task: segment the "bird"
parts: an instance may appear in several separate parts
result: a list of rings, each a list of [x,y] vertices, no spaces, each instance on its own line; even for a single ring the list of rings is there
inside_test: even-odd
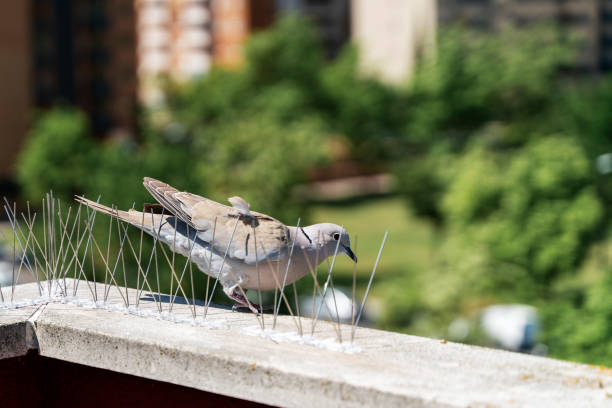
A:
[[[264,306],[250,302],[246,296],[246,290],[275,290],[299,280],[328,258],[342,252],[356,263],[357,258],[351,249],[349,235],[343,227],[330,223],[321,223],[308,226],[288,226],[271,216],[250,210],[250,205],[239,196],[228,198],[229,206],[189,192],[179,190],[159,180],[145,177],[142,184],[157,202],[156,204],[145,204],[142,212],[131,208],[126,211],[109,207],[79,195],[75,196],[76,201],[102,213],[115,217],[140,229],[167,245],[172,250],[186,257],[197,266],[200,271],[218,280],[227,296],[235,302],[237,307],[246,307],[255,313],[263,312]]]

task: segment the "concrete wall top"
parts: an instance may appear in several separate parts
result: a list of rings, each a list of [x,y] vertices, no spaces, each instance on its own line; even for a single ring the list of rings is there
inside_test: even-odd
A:
[[[539,357],[363,328],[357,329],[354,346],[346,351],[335,351],[322,340],[335,337],[333,324],[319,321],[314,335],[322,342],[308,344],[295,334],[294,322],[290,316],[280,316],[276,330],[270,332],[272,317],[268,315],[267,330],[263,333],[254,315],[219,307],[211,308],[207,321],[196,324],[176,323],[162,318],[142,317],[128,311],[105,307],[55,301],[25,307],[0,309],[0,359],[22,354],[36,347],[40,355],[85,365],[172,383],[229,396],[278,406],[400,406],[404,407],[521,406],[543,407],[610,406],[612,402],[612,370]],[[19,285],[18,298],[35,298],[36,284]],[[350,336],[350,326],[342,326],[345,344]],[[311,320],[302,318],[301,323],[305,329],[310,327]],[[176,317],[186,312],[177,305]],[[141,308],[152,306],[143,301]]]

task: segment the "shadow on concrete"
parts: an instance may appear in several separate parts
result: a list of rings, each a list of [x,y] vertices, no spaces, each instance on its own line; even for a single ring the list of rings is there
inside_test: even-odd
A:
[[[145,301],[152,302],[157,301],[157,302],[170,304],[172,300],[172,296],[164,294],[155,294],[147,293],[140,298],[141,301]],[[194,300],[176,296],[174,299],[174,304],[189,305],[194,305]],[[209,306],[226,310],[230,310],[233,308],[231,306],[223,305],[210,302],[212,303]],[[196,306],[204,306],[206,305],[204,301],[195,299]]]

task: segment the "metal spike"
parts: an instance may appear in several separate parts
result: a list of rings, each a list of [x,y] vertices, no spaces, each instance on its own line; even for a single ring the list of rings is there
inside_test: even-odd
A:
[[[222,263],[216,276],[216,279],[212,289],[211,296],[208,302],[207,302],[204,314],[204,318],[206,318],[208,311],[210,303],[212,300],[213,295],[218,282],[222,272],[227,256],[230,247],[239,221],[239,219],[237,216],[232,232],[231,236],[225,251]]]
[[[16,274],[15,270],[16,258],[16,231],[17,230],[13,229],[13,253],[12,272],[12,276],[11,297],[11,303],[15,302],[14,301],[14,296],[16,281]],[[16,205],[14,202],[13,209],[13,214],[17,213],[16,212]],[[17,220],[14,221],[17,222]]]
[[[115,263],[110,278],[115,284],[117,291],[121,291],[120,287],[117,283],[115,276],[119,261],[120,258],[123,259],[123,250],[126,238],[128,233],[129,226],[127,224],[122,238],[121,236],[121,232],[119,228],[119,219],[117,210],[115,208],[115,216],[117,223],[118,233],[120,241],[120,246]],[[105,292],[104,301],[106,302],[108,298],[110,291],[110,283],[108,289],[105,285]],[[123,297],[125,304],[126,309],[129,305],[129,298],[126,290],[126,295],[127,296]],[[107,250],[107,259],[110,260],[110,254]],[[124,282],[125,280],[125,266],[123,262],[124,272]],[[112,226],[113,217],[110,217]],[[110,234],[109,236],[109,248],[110,246]],[[111,230],[109,227],[109,232]],[[126,283],[125,287],[128,285]]]
[[[5,197],[5,201],[7,204],[4,208],[7,215],[13,231],[17,231],[18,233],[16,237],[18,243],[25,256],[27,255],[27,246],[25,249],[22,243],[22,239],[25,235],[21,229],[20,225],[17,222],[16,218],[16,214],[10,214],[10,207],[8,206],[8,202]],[[42,295],[42,286],[36,275],[36,280],[39,286],[39,294]],[[33,274],[35,274],[34,270],[32,270],[32,267],[28,260],[29,267]],[[35,263],[37,259],[34,251]],[[30,234],[32,234],[32,231],[30,227]],[[4,237],[4,233],[0,232]],[[5,240],[8,241],[5,236]],[[22,237],[19,236],[20,233]]]
[[[254,237],[255,258],[256,266],[256,270],[258,282],[258,299],[261,315],[261,326],[262,330],[265,330],[265,314],[263,311],[263,304],[261,286],[261,275],[259,267],[259,260],[257,246],[257,239],[256,228],[252,226],[252,229]]]
[[[322,303],[319,307],[317,312],[314,317],[313,328],[313,332],[317,321],[322,308],[322,304],[324,303],[326,304],[325,299],[326,294],[329,286],[332,274],[333,269],[335,265],[335,260],[336,260],[340,242],[338,239],[336,246],[333,257],[332,262],[329,268],[328,276],[323,288]],[[331,318],[331,313],[330,316]]]
[[[352,329],[351,336],[351,344],[354,340],[354,336],[360,320],[367,298],[370,289],[372,284],[375,273],[381,258],[382,252],[384,248],[388,235],[388,231],[386,231],[378,253],[377,258],[370,277],[366,291],[361,304],[360,310],[354,325]]]
[[[312,307],[312,313],[311,311],[313,317],[311,327],[311,336],[313,336],[315,331],[316,321],[314,320],[316,304],[316,299],[317,293],[322,299],[322,290],[318,282],[318,278],[317,274],[319,254],[319,248],[317,248],[316,256],[316,260],[317,266],[313,267],[308,257],[307,257],[304,249],[302,249],[305,258],[309,267],[310,273],[313,278],[313,282],[314,286],[312,300],[313,298]],[[329,316],[331,317],[332,313],[327,304],[327,302],[322,302],[326,309]],[[338,330],[337,326],[334,325],[335,330]],[[318,235],[318,240],[321,235]],[[336,333],[338,336],[340,334]]]
[[[128,244],[133,256],[137,262],[138,276],[143,275],[143,287],[146,283],[151,294],[156,294],[151,288],[146,278],[145,273],[142,267],[141,259],[140,258],[140,254],[137,256],[133,245],[129,235],[126,235]],[[158,291],[158,296],[153,296],[154,301],[157,309],[161,312],[161,305],[158,305],[159,293]],[[139,305],[140,296],[138,296],[138,288],[136,288],[136,296],[137,294],[136,303],[136,307],[140,306]]]
[[[299,217],[296,226],[296,231],[293,238],[290,252],[283,280],[282,286],[280,289],[281,294],[283,294],[289,269],[291,264],[295,242],[298,234],[297,233],[298,227],[299,229],[301,219]],[[277,318],[280,306],[280,299],[276,306],[274,316],[273,325],[273,329],[275,329],[276,325]]]
[[[299,331],[299,324],[296,319],[294,313],[292,309],[289,301],[284,292],[278,291],[281,295],[279,302],[283,300],[293,320],[297,330]],[[272,271],[273,267],[269,258],[268,253],[261,242],[260,245],[264,254],[270,270]],[[275,281],[276,288],[281,286],[281,285],[278,279],[278,273],[276,274],[273,273],[272,275]],[[275,296],[276,294],[277,292],[275,292]]]
[[[215,216],[215,219],[213,229],[213,234],[210,247],[210,252],[209,250],[210,255],[208,265],[208,269],[210,270],[212,263],[213,248],[214,248],[216,234],[217,220],[217,216]],[[211,275],[207,274],[206,292],[205,301],[205,305],[208,304],[209,298],[209,292],[210,276]],[[212,293],[210,296],[211,296],[212,299]]]
[[[153,248],[151,253],[145,274],[143,279],[146,281],[148,277],[149,270],[152,263],[154,254],[156,254],[156,247],[161,230],[162,226],[163,226],[164,222],[163,218],[165,209],[163,208],[160,216],[160,220],[159,227],[156,234],[154,235]],[[151,211],[151,216],[152,224],[151,228],[153,233],[155,232],[155,228],[154,215]],[[141,297],[144,286],[144,281],[141,288],[137,288],[138,290],[137,298],[139,299]]]
[[[356,282],[356,273],[357,263],[353,262],[352,286],[351,315],[351,333],[355,325],[355,318],[356,316],[355,312]],[[353,247],[353,251],[358,260],[357,252],[358,248],[358,237],[356,234]],[[352,337],[351,340],[352,342]]]

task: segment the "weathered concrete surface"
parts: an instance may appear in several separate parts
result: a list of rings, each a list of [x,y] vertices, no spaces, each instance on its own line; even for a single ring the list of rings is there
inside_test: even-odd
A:
[[[33,315],[40,306],[31,306],[15,309],[0,310],[0,359],[22,356],[26,354],[28,350],[32,345],[33,339],[33,334],[27,323],[29,318]]]
[[[226,320],[227,328],[212,329],[99,309],[79,307],[70,304],[50,303],[32,321],[41,355],[133,375],[164,381],[231,396],[280,406],[400,406],[404,407],[479,406],[547,406],[564,407],[612,405],[612,370],[524,355],[368,329],[358,329],[355,342],[361,349],[359,353],[348,354],[290,342],[278,342],[245,334],[244,328],[258,324],[253,315],[216,308],[211,311],[211,320]],[[333,325],[319,322],[317,336],[328,337],[333,336]],[[281,317],[279,331],[295,330],[291,317]],[[302,319],[303,328],[310,329],[310,320]],[[186,312],[178,304],[176,313]],[[271,325],[271,316],[267,316],[266,325]],[[346,327],[343,334],[345,340],[349,334]]]

